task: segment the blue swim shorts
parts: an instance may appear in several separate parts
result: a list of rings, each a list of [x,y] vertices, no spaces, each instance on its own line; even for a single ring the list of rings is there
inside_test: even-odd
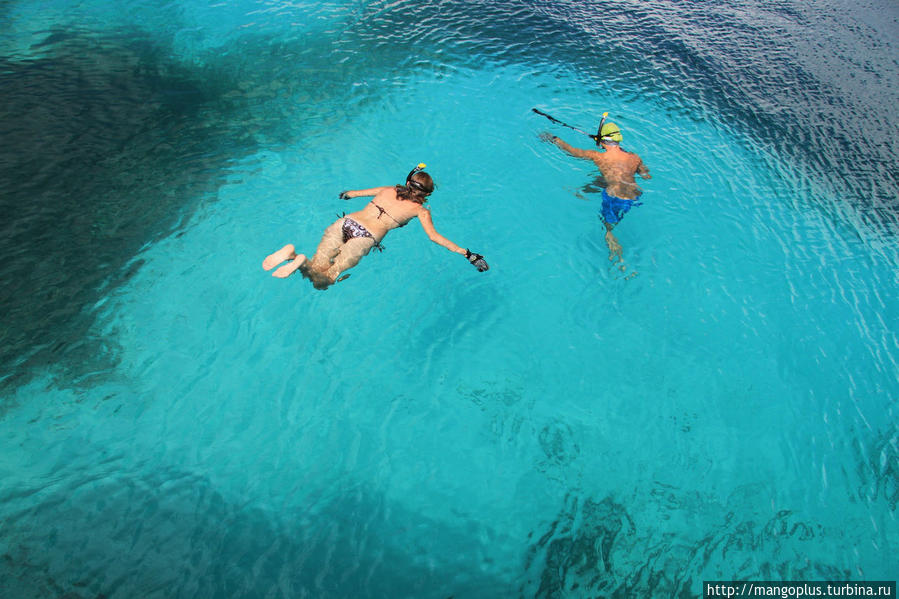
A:
[[[601,217],[604,222],[611,225],[617,224],[632,207],[642,205],[642,202],[636,200],[624,199],[609,195],[605,189],[602,191],[602,198]]]

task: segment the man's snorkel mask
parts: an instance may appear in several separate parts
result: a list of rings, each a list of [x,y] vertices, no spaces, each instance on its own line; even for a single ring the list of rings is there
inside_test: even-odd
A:
[[[605,122],[609,112],[604,112],[596,133],[598,134],[589,136],[595,141],[598,146],[604,143],[612,143],[616,144],[622,141],[623,137],[618,126],[611,122],[607,123]]]
[[[429,195],[431,193],[422,184],[417,181],[415,181],[411,178],[418,172],[423,171],[426,167],[426,163],[420,163],[410,171],[406,179],[405,185],[425,195]]]

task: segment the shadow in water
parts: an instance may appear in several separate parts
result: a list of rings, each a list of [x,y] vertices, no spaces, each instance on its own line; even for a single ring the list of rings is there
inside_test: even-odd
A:
[[[39,501],[25,497],[28,507],[7,520],[0,558],[0,571],[6,592],[18,599],[124,597],[163,598],[208,597],[427,598],[462,597],[492,599],[512,594],[511,584],[483,571],[476,540],[464,531],[456,530],[359,490],[346,490],[336,499],[297,498],[278,509],[255,507],[255,501],[225,498],[207,479],[187,473],[171,471],[154,475],[124,474],[91,482],[56,486],[53,491],[38,491]],[[6,497],[2,505],[15,504]]]
[[[568,597],[697,597],[703,580],[847,580],[855,574],[847,567],[836,566],[847,539],[817,523],[805,521],[797,514],[786,509],[772,514],[757,514],[751,506],[759,505],[763,488],[737,488],[730,500],[734,507],[718,505],[688,492],[658,484],[649,495],[649,503],[636,512],[610,496],[597,500],[570,494],[558,515],[543,532],[531,532],[526,563],[527,576],[520,590],[521,596],[548,599]]]
[[[92,335],[92,307],[141,268],[140,250],[177,230],[202,203],[211,201],[235,162],[261,148],[293,142],[300,136],[319,134],[343,116],[339,111],[310,111],[296,118],[296,103],[318,106],[332,97],[346,97],[345,77],[360,77],[358,68],[340,70],[324,66],[332,41],[326,36],[283,42],[246,35],[239,53],[212,51],[194,63],[182,63],[165,43],[138,30],[97,32],[69,28],[47,33],[28,59],[0,58],[0,226],[2,328],[0,332],[0,390],[26,383],[36,370],[52,370],[61,385],[89,385],[114,367],[117,353],[112,340]],[[284,71],[289,68],[318,75],[291,79]],[[366,94],[361,94],[354,106],[364,105]]]
[[[569,496],[564,509],[550,525],[548,530],[530,547],[527,563],[527,569],[538,572],[537,589],[533,596],[543,598],[565,597],[572,593],[584,596],[608,596],[614,589],[613,558],[613,548],[619,537],[634,536],[635,526],[624,506],[607,497],[599,502],[588,499],[583,500]]]
[[[34,59],[19,61],[0,59],[0,133],[5,141],[0,147],[0,251],[5,256],[0,266],[0,302],[5,307],[0,335],[0,386],[23,383],[35,367],[53,364],[66,373],[100,371],[108,367],[113,354],[104,341],[89,338],[90,308],[108,289],[126,280],[140,264],[131,262],[142,246],[173,230],[219,182],[221,163],[232,157],[235,148],[249,152],[251,143],[223,148],[222,140],[228,131],[224,114],[206,116],[200,111],[221,95],[220,84],[207,85],[201,75],[173,62],[162,48],[135,32],[98,36],[74,31],[48,34]]]

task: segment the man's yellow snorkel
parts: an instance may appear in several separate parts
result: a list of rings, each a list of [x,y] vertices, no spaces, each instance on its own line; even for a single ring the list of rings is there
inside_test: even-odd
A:
[[[609,112],[604,112],[595,136],[591,136],[599,146],[603,143],[614,143],[616,144],[622,141],[623,137],[618,126],[611,122],[607,123],[605,122]]]

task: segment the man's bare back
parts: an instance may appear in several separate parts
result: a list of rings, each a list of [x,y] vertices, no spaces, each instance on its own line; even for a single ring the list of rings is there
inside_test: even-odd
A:
[[[624,199],[634,199],[641,195],[642,191],[635,181],[635,173],[640,175],[644,179],[650,179],[649,169],[643,163],[638,155],[622,150],[617,146],[606,147],[606,152],[591,151],[591,158],[600,170],[607,184],[606,191],[611,195]]]
[[[635,199],[643,193],[640,187],[636,184],[634,175],[638,174],[644,179],[651,179],[649,171],[637,154],[622,150],[617,144],[603,144],[605,151],[585,150],[571,146],[559,138],[553,136],[548,139],[566,152],[576,157],[588,159],[594,162],[599,169],[606,183],[606,190],[609,195],[624,199]]]

